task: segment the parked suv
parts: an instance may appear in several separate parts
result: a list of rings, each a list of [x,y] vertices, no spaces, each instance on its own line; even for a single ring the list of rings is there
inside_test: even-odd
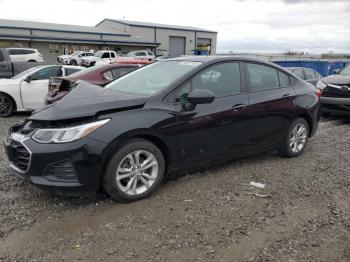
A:
[[[39,53],[37,49],[23,48],[7,48],[7,52],[9,53],[11,61],[14,62],[44,62],[43,57],[44,56],[40,53]]]
[[[325,114],[335,113],[336,114],[350,115],[350,65],[333,75],[323,78],[317,82],[317,88],[322,90],[322,95],[321,99],[322,111]]]
[[[150,61],[155,59],[155,54],[154,56],[153,52],[146,50],[141,50],[139,51],[134,51],[130,52],[125,56],[130,57],[132,57],[136,59],[146,60],[150,60]]]
[[[318,127],[319,113],[319,90],[280,67],[263,61],[232,57],[183,57],[154,63],[134,71],[110,83],[104,88],[83,82],[75,88],[59,102],[47,107],[10,129],[5,145],[11,168],[15,174],[34,184],[68,194],[72,190],[98,190],[102,188],[115,200],[125,202],[135,201],[149,196],[161,183],[164,176],[177,170],[219,161],[236,158],[271,150],[278,149],[283,156],[296,157],[303,153],[307,145],[308,139],[314,135]]]
[[[62,55],[58,57],[58,62],[65,63],[63,64],[77,65],[81,65],[81,59],[86,57],[93,56],[94,54],[90,52],[80,51],[78,51],[70,55]]]
[[[89,56],[81,59],[81,65],[86,67],[95,66],[97,61],[103,61],[107,63],[112,63],[116,62],[117,56],[116,52],[107,50],[100,50],[102,51],[97,51],[93,56]]]

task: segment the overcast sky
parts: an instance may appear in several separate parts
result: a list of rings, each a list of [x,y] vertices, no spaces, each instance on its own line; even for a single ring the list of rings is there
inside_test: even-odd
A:
[[[168,1],[164,0],[127,0],[123,1],[107,0],[20,0],[0,0],[1,18],[72,24],[93,26],[105,18],[111,18],[172,24],[195,26],[218,31],[218,52],[266,52],[303,51],[317,53],[333,51],[338,52],[350,52],[350,0],[223,0],[215,1],[203,0],[199,1],[183,0]]]

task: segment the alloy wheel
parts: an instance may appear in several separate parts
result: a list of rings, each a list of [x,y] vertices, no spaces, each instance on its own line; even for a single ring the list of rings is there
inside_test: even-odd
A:
[[[117,169],[116,174],[116,179],[117,185],[121,191],[125,194],[130,195],[138,195],[143,193],[149,190],[157,178],[158,174],[159,164],[157,159],[154,154],[146,150],[137,150],[125,156],[120,162]]]
[[[302,151],[306,144],[308,132],[307,127],[302,123],[298,123],[293,129],[290,136],[290,140],[289,142],[290,148],[294,153],[298,153]]]

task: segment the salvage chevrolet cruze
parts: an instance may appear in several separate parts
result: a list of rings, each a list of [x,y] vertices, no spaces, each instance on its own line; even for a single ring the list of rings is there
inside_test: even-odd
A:
[[[38,112],[10,129],[5,146],[12,170],[18,175],[31,183],[62,193],[87,189],[97,191],[103,188],[114,200],[128,202],[147,197],[157,188],[165,175],[169,172],[224,159],[236,158],[277,148],[285,156],[292,157],[300,155],[304,150],[308,140],[317,131],[319,116],[319,90],[278,66],[261,61],[228,57],[183,57],[155,63],[128,74],[111,83],[104,88],[82,82],[62,100]]]

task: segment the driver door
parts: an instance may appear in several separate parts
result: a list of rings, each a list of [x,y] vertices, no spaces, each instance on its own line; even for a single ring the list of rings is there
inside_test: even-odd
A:
[[[247,130],[246,118],[247,120],[247,114],[248,96],[244,90],[245,86],[241,72],[241,66],[239,62],[225,62],[210,67],[199,73],[176,91],[175,96],[175,104],[177,112],[178,124],[178,132],[179,156],[178,161],[184,166],[189,166],[193,163],[204,162],[233,155],[244,155]],[[205,89],[214,93],[215,97],[214,101],[209,104],[202,104],[192,105],[187,102],[186,98],[194,89]]]
[[[61,66],[52,66],[50,67],[41,68],[37,71],[24,80],[22,80],[20,88],[21,92],[22,101],[24,108],[28,109],[32,109],[34,110],[44,106],[44,99],[48,92],[48,85],[50,77],[57,77],[62,76],[62,70]]]

